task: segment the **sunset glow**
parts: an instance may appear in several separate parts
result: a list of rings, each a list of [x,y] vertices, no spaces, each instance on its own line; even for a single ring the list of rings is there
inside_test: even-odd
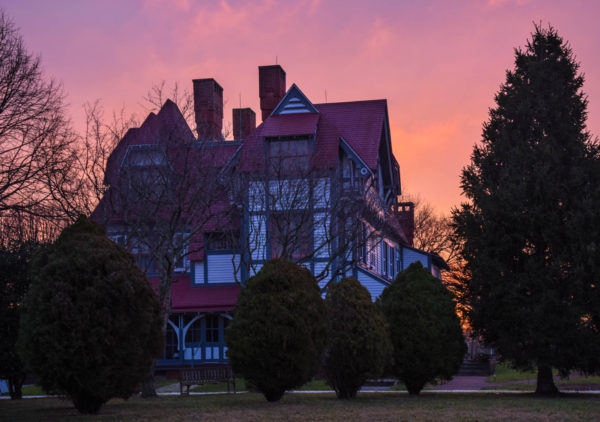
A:
[[[30,52],[41,54],[45,72],[63,83],[75,126],[80,126],[83,118],[82,104],[100,99],[107,111],[124,107],[144,118],[142,99],[152,85],[165,80],[170,87],[174,82],[191,91],[191,79],[214,77],[224,89],[225,124],[231,120],[232,107],[252,107],[260,116],[257,66],[279,63],[286,70],[288,88],[294,82],[315,103],[387,98],[394,152],[400,165],[404,193],[419,194],[444,214],[460,202],[459,173],[468,162],[473,145],[480,139],[481,127],[508,68],[513,68],[514,48],[524,45],[536,23],[551,24],[571,45],[586,77],[584,88],[589,100],[588,128],[593,135],[600,135],[600,55],[598,51],[600,3],[593,1],[478,0],[468,1],[352,1],[348,0],[160,1],[39,1],[5,0],[1,6],[18,26]]]

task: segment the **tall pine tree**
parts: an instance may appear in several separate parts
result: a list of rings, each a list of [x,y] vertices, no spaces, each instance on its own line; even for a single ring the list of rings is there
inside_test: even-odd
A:
[[[468,201],[453,213],[456,232],[464,241],[464,254],[470,279],[467,285],[471,325],[502,357],[520,369],[538,368],[537,394],[553,394],[558,392],[552,378],[552,367],[565,374],[573,370],[595,372],[599,370],[600,342],[599,326],[600,298],[596,280],[600,263],[598,210],[600,205],[598,150],[586,128],[587,100],[582,91],[583,79],[571,49],[551,26],[547,29],[537,26],[525,49],[515,49],[515,69],[506,72],[506,81],[495,98],[496,106],[490,110],[490,120],[484,124],[482,141],[474,147],[471,162],[462,172],[461,186]]]

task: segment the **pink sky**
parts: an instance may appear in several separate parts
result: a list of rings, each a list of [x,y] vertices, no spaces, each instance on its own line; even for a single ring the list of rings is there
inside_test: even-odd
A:
[[[286,70],[288,87],[294,82],[314,103],[329,102],[387,98],[394,151],[400,165],[404,193],[419,194],[444,214],[461,201],[459,182],[460,169],[468,163],[473,145],[478,141],[495,93],[505,78],[505,70],[513,66],[514,48],[525,44],[536,22],[553,25],[570,43],[586,77],[584,89],[589,99],[589,131],[600,136],[600,24],[600,1],[503,0],[439,1],[261,0],[246,1],[142,0],[71,1],[5,0],[0,5],[18,25],[30,51],[41,54],[46,73],[63,82],[75,124],[82,121],[82,104],[100,99],[107,110],[126,108],[144,118],[140,102],[150,87],[163,80],[191,90],[191,79],[213,77],[224,87],[225,121],[231,121],[231,107],[238,107],[240,94],[243,107],[252,107],[260,117],[257,66],[278,63]]]

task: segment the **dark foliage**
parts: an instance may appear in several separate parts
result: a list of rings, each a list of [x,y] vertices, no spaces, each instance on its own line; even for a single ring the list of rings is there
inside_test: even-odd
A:
[[[27,266],[33,250],[37,245],[28,241],[12,248],[5,247],[0,250],[0,340],[0,379],[7,379],[11,399],[20,399],[22,395],[22,386],[26,375],[24,366],[16,351],[16,344],[18,335],[20,315],[23,301],[29,285],[29,278],[27,272]]]
[[[329,324],[329,337],[324,367],[324,371],[327,382],[336,392],[338,398],[342,399],[353,398],[364,383],[368,376],[380,376],[391,358],[391,345],[384,317],[372,301],[368,290],[354,278],[350,277],[330,285],[325,301],[327,307]]]
[[[83,215],[75,224],[65,229],[55,243],[37,251],[31,262],[31,275],[32,281],[21,320],[20,336],[18,345],[22,356],[44,390],[51,392],[63,393],[73,400],[76,408],[82,413],[95,413],[111,397],[128,398],[134,393],[141,379],[145,376],[154,357],[160,353],[162,345],[160,310],[155,296],[144,274],[137,268],[131,255],[107,238],[102,227],[89,221]]]
[[[538,368],[537,393],[550,394],[558,392],[551,377],[552,366],[565,374],[574,368],[588,373],[600,370],[599,295],[596,278],[600,266],[599,240],[600,172],[597,147],[585,127],[587,101],[582,91],[583,79],[571,50],[553,28],[544,29],[537,27],[525,49],[516,49],[515,69],[506,72],[507,78],[495,98],[496,106],[490,110],[490,119],[484,125],[482,142],[474,148],[470,165],[463,170],[461,181],[463,192],[469,201],[453,212],[456,232],[464,240],[463,253],[471,279],[467,286],[469,317],[473,328],[507,360],[520,369]]]
[[[322,358],[327,336],[326,312],[316,280],[309,270],[296,264],[280,259],[276,259],[267,262],[257,274],[249,279],[239,295],[232,322],[226,331],[226,340],[228,347],[228,357],[235,372],[241,375],[259,390],[268,401],[278,401],[287,389],[298,387],[310,380],[318,370]]]
[[[431,382],[438,378],[449,380],[458,372],[467,349],[462,332],[459,319],[456,312],[452,294],[442,285],[441,281],[432,275],[418,262],[412,264],[397,276],[396,280],[384,290],[378,302],[388,322],[393,349],[393,371],[397,378],[404,382],[410,394],[418,394],[427,382]]]

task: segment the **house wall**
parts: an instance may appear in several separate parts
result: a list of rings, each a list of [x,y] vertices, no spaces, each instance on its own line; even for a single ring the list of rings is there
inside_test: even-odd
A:
[[[429,258],[427,254],[419,252],[413,249],[403,248],[403,253],[404,269],[408,267],[411,263],[420,261],[424,268],[429,268]]]
[[[380,296],[383,291],[389,284],[381,278],[370,272],[362,268],[357,268],[357,277],[359,282],[368,290],[371,295],[372,300],[374,301]]]

